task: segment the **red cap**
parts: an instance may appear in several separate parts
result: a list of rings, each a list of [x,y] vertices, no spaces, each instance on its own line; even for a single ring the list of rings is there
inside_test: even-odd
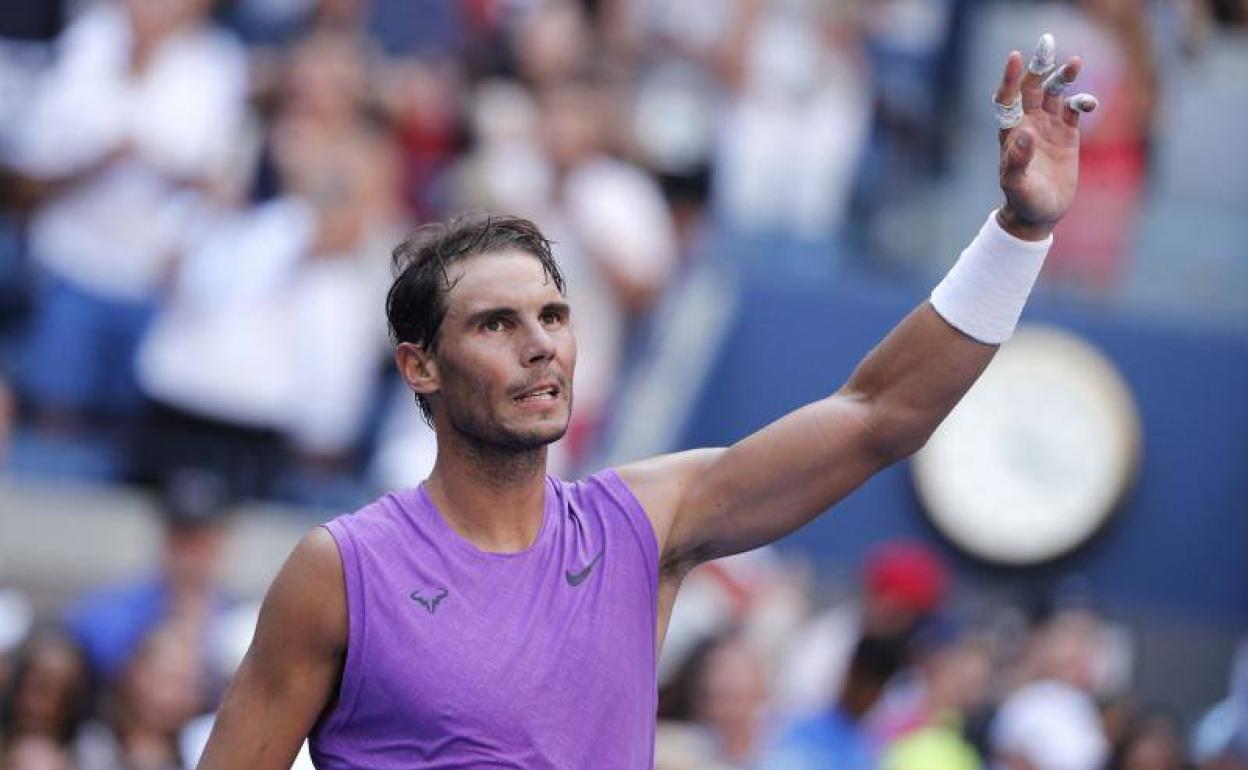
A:
[[[887,597],[908,608],[920,612],[927,612],[936,608],[943,600],[949,581],[948,570],[939,555],[930,547],[915,541],[895,540],[883,544],[874,549],[867,558],[864,569],[864,581],[868,591],[878,597]]]

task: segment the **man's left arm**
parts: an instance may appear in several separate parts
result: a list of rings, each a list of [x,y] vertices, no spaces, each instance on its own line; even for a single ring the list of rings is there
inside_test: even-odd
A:
[[[1045,35],[1026,70],[1020,53],[1011,52],[995,99],[1001,130],[1000,180],[1006,201],[986,224],[930,299],[914,310],[863,359],[846,384],[830,396],[799,409],[728,448],[699,450],[656,458],[620,468],[620,474],[646,508],[659,538],[665,572],[679,573],[699,562],[758,547],[792,532],[851,492],[877,471],[919,449],[989,364],[1000,342],[1009,337],[1043,260],[1052,228],[1071,204],[1077,179],[1078,115],[1095,108],[1095,100],[1085,93],[1066,99],[1060,90],[1074,80],[1081,65],[1077,57],[1054,69],[1051,36]]]

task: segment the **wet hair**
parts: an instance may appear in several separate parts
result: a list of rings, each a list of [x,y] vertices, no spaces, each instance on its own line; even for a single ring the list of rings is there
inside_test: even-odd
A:
[[[545,273],[561,294],[565,293],[564,277],[551,252],[551,243],[533,222],[519,217],[468,214],[449,221],[429,224],[419,228],[396,246],[392,253],[392,264],[395,276],[386,298],[386,312],[392,344],[411,343],[436,353],[440,328],[447,311],[447,295],[457,282],[450,277],[449,270],[452,265],[475,256],[507,250],[514,250],[529,254],[539,260]],[[429,401],[421,394],[416,394],[416,401],[426,421],[432,426],[433,418]]]

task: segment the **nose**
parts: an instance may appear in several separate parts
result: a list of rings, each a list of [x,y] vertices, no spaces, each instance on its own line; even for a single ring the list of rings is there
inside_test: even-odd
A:
[[[555,342],[549,331],[540,324],[533,323],[528,326],[528,332],[523,343],[522,352],[522,362],[527,366],[547,363],[555,357],[556,349]]]

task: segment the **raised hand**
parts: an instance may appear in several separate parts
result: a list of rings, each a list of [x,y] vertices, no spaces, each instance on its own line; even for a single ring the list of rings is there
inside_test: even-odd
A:
[[[1071,57],[1059,67],[1055,67],[1055,45],[1052,35],[1042,35],[1031,60],[1025,68],[1022,54],[1015,50],[1008,55],[1002,80],[993,98],[1001,130],[1000,184],[1007,200],[999,213],[1000,222],[1006,230],[1021,238],[1036,240],[1044,239],[1069,208],[1074,198],[1078,175],[1079,119],[1081,114],[1096,109],[1096,98],[1086,92],[1065,98],[1064,90],[1076,80],[1082,65],[1078,56]]]

